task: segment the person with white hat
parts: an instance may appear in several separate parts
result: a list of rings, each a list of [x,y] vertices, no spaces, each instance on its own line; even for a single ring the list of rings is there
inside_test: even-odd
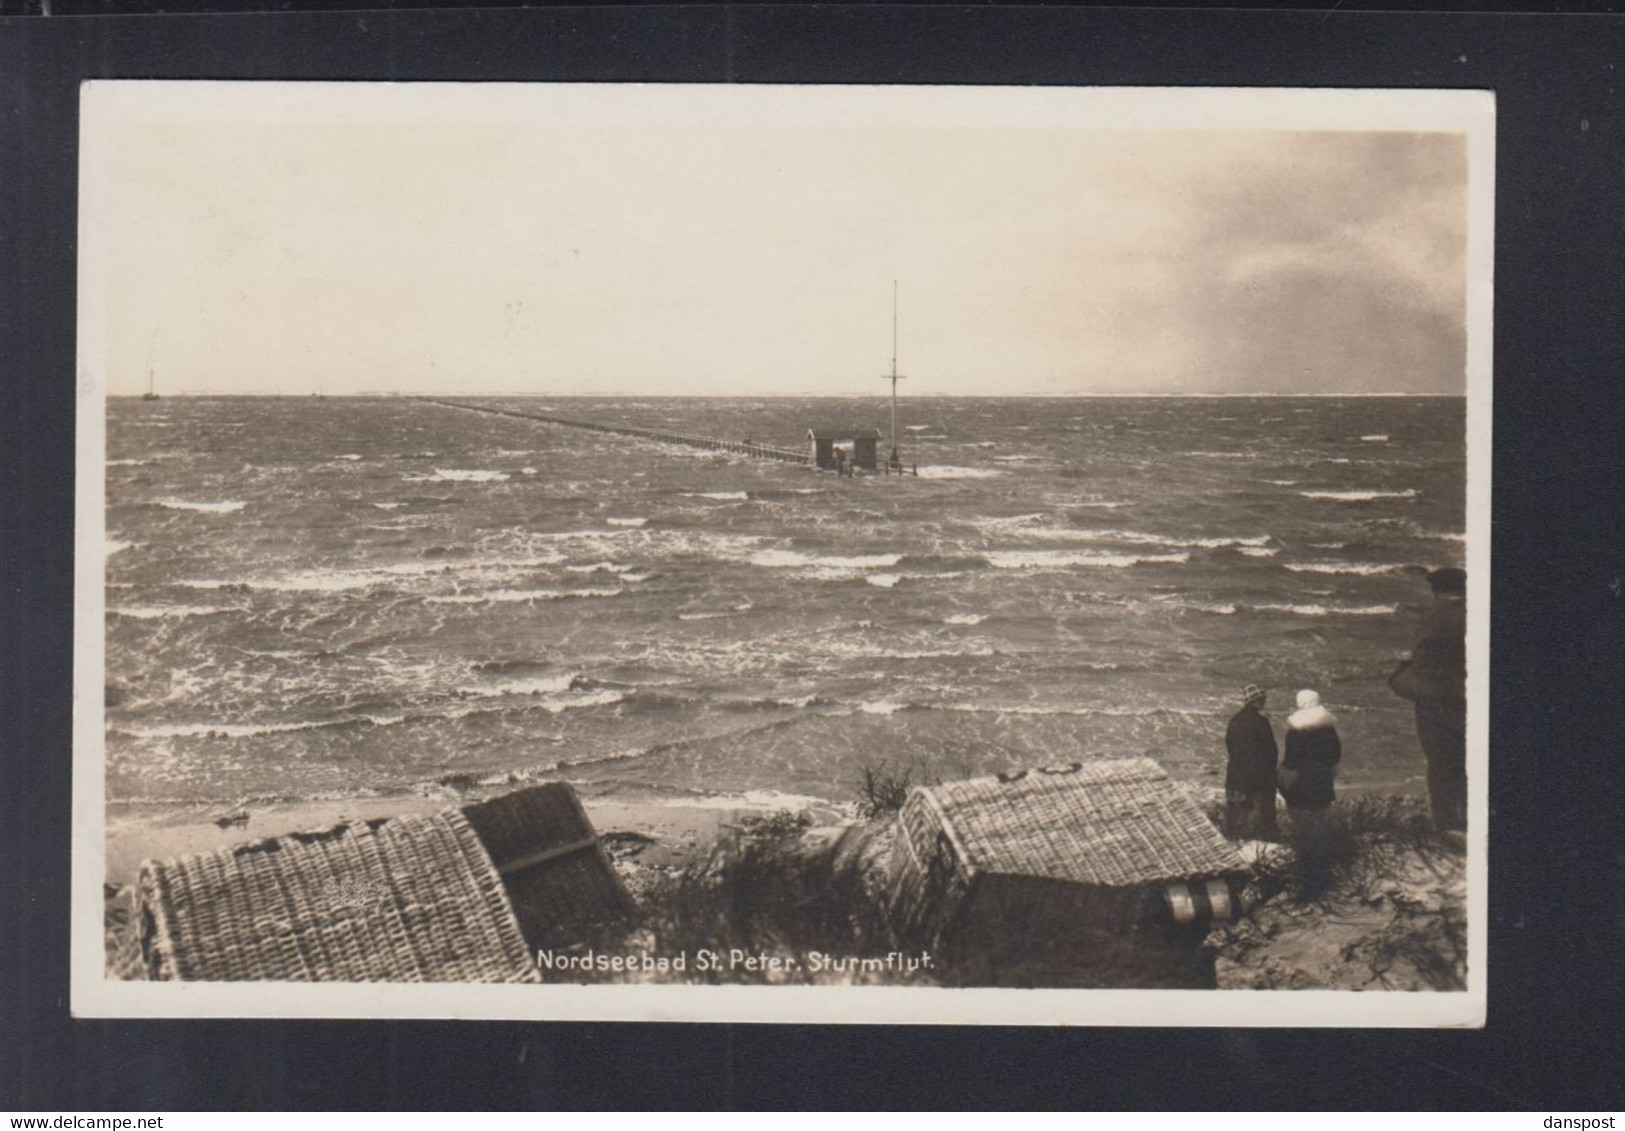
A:
[[[1306,688],[1297,692],[1295,712],[1288,716],[1284,751],[1279,774],[1281,792],[1287,804],[1294,834],[1316,826],[1335,799],[1335,776],[1342,752],[1334,715],[1322,705],[1318,692]]]

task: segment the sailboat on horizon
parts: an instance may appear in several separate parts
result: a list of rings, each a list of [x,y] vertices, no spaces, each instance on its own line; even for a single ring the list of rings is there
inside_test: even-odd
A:
[[[155,390],[154,370],[149,366],[147,389],[142,396],[142,401],[155,401],[161,398]]]

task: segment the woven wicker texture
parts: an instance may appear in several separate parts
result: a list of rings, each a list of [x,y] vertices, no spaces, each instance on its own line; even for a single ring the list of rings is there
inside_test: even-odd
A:
[[[378,825],[350,824],[320,833],[297,834],[210,853],[144,864],[137,883],[136,927],[148,976],[168,980],[238,981],[455,982],[534,981],[540,980],[494,864],[462,813],[450,810],[435,815],[394,820]]]
[[[627,924],[635,909],[571,786],[566,783],[546,783],[467,807],[462,811],[498,869],[519,924],[531,949],[565,947]]]
[[[1151,759],[1131,759],[1078,765],[1056,770],[1033,770],[1009,780],[985,778],[920,788],[910,799],[903,812],[903,827],[919,861],[938,854],[940,833],[953,842],[958,867],[986,873],[1043,877],[1099,886],[1125,886],[1242,871],[1246,865],[1184,791]]]

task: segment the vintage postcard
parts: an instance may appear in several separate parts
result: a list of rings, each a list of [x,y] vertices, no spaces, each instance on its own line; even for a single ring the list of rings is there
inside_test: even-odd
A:
[[[1484,1011],[1494,98],[1475,91],[149,82],[88,82],[81,109],[73,1009],[80,1016],[320,1016],[1079,1024],[1473,1026]]]

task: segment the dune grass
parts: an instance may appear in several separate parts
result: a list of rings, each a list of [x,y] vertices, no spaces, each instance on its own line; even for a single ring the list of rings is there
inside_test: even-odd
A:
[[[645,896],[642,928],[654,954],[741,951],[802,959],[813,951],[828,955],[864,957],[887,952],[892,946],[880,901],[871,889],[876,839],[890,834],[886,824],[872,824],[845,829],[837,839],[807,839],[810,818],[793,812],[748,819],[715,843],[707,855],[655,886]],[[717,982],[812,982],[820,979],[803,965],[796,970],[771,972],[734,969],[693,973],[698,980]]]

